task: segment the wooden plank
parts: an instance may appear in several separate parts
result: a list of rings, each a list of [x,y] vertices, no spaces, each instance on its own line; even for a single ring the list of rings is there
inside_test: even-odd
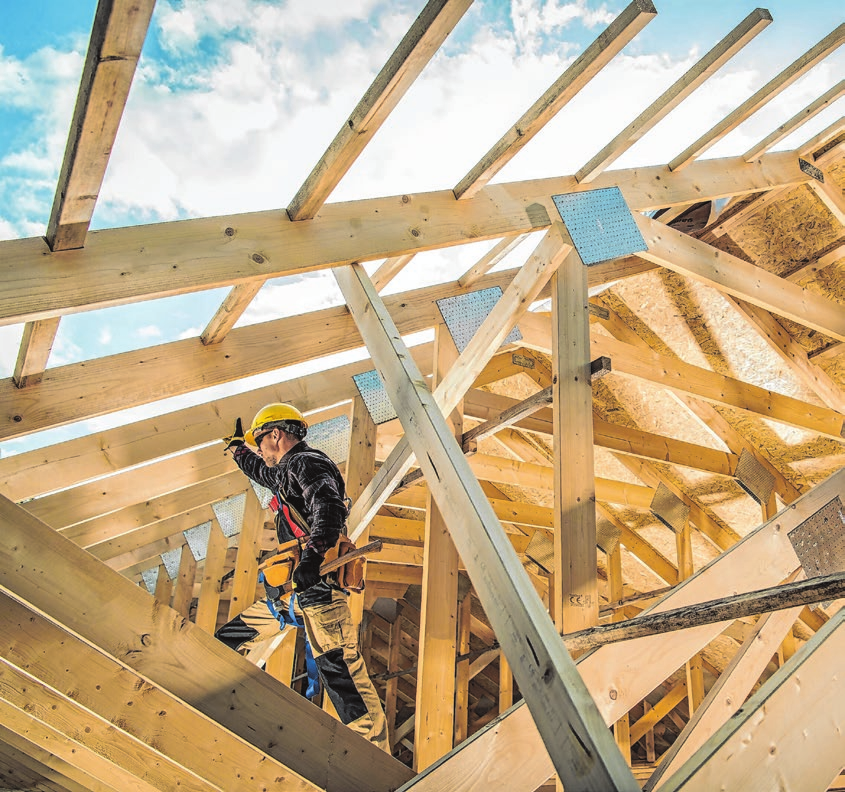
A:
[[[200,335],[201,342],[206,346],[216,344],[223,341],[260,290],[265,281],[256,280],[239,284],[233,287],[206,327]]]
[[[845,609],[841,609],[807,644],[802,651],[780,669],[742,708],[741,713],[731,719],[690,758],[660,789],[667,791],[713,789],[715,785],[737,789],[826,789],[842,770],[842,734],[845,729],[845,688],[841,683],[841,659],[845,646]]]
[[[652,707],[637,721],[630,728],[630,738],[632,743],[636,742],[655,726],[658,722],[668,715],[671,711],[687,697],[687,684],[685,680],[677,684],[656,704]]]
[[[636,215],[635,219],[649,247],[641,256],[677,273],[697,280],[733,296],[828,335],[838,340],[845,340],[845,317],[839,305],[832,301],[818,296],[735,256],[710,246],[642,215]]]
[[[458,613],[457,650],[459,657],[456,668],[455,720],[454,744],[458,744],[464,741],[468,735],[469,705],[469,683],[471,678],[470,661],[469,655],[472,618],[472,597],[471,592],[467,592],[460,604]]]
[[[256,596],[256,589],[258,574],[258,542],[263,523],[262,511],[257,495],[251,489],[246,492],[242,526],[238,541],[238,551],[228,617],[230,621],[255,602]]]
[[[356,374],[372,369],[372,363],[367,359],[210,402],[196,405],[50,446],[49,454],[41,449],[0,459],[0,487],[9,499],[19,501],[71,486],[77,482],[98,477],[215,440],[231,432],[231,415],[253,415],[263,405],[273,402],[296,403],[307,416],[323,406],[353,400],[358,392],[351,378]],[[425,375],[430,373],[432,344],[424,344],[412,349],[414,359]]]
[[[581,183],[588,183],[608,167],[725,64],[772,21],[772,16],[766,9],[758,8],[753,11],[633,121],[576,173],[576,179]],[[661,217],[662,222],[668,221]]]
[[[148,594],[6,499],[0,496],[0,584],[156,684],[267,753],[324,790],[349,790],[399,786],[411,776],[406,768],[310,704],[306,699],[282,686],[230,649],[168,608],[159,607]],[[279,728],[279,721],[298,724],[296,729]],[[209,689],[233,692],[209,697]]]
[[[589,627],[598,623],[598,593],[595,503],[597,496],[595,483],[592,420],[592,394],[590,372],[590,339],[586,267],[574,248],[564,259],[552,279],[552,327],[553,411],[554,421],[553,442],[554,476],[554,603],[555,625],[560,633]]]
[[[608,597],[611,602],[621,601],[624,596],[624,584],[622,566],[622,555],[621,544],[617,543],[610,552],[606,552],[606,565],[608,580]],[[631,765],[630,719],[627,712],[613,724],[614,737],[627,764]],[[625,618],[621,611],[617,611],[612,616],[612,621],[620,621]]]
[[[648,792],[656,788],[662,780],[668,778],[741,707],[775,652],[778,645],[797,619],[800,607],[763,615],[752,633],[719,677],[702,704],[696,711],[681,734],[661,759],[661,763],[650,778],[645,787]]]
[[[698,157],[754,113],[764,106],[837,48],[845,38],[845,24],[841,24],[767,83],[727,116],[671,161],[668,166],[673,172],[688,166]]]
[[[476,283],[479,279],[500,262],[527,238],[529,234],[520,234],[515,236],[504,238],[498,242],[457,280],[462,287],[469,287]],[[378,282],[374,279],[374,284],[378,289]]]
[[[198,600],[195,621],[196,625],[212,635],[216,629],[221,587],[228,542],[215,517],[211,522],[209,537],[202,574],[200,594]]]
[[[25,323],[24,329],[12,378],[16,387],[23,388],[40,383],[46,368],[59,325],[59,317]]]
[[[460,181],[454,188],[454,197],[465,200],[476,196],[483,187],[572,99],[656,16],[657,12],[651,0],[633,0],[536,101],[505,134]]]
[[[801,280],[813,278],[823,269],[835,263],[845,257],[845,237],[841,236],[839,238],[815,254],[815,256],[797,269],[785,276],[785,279],[798,284]]]
[[[538,296],[568,250],[561,235],[562,224],[557,223],[546,233],[534,252],[519,271],[436,390],[434,398],[447,415],[463,397],[466,391],[504,340],[515,323],[523,316],[533,300]],[[403,438],[396,446],[351,511],[348,520],[350,536],[355,540],[365,525],[369,522],[410,467],[414,457],[407,439]]]
[[[658,612],[699,602],[710,596],[748,591],[784,580],[799,564],[787,534],[835,497],[845,497],[845,474],[844,470],[834,474],[798,500],[664,597],[650,612]],[[409,787],[418,792],[432,792],[446,788],[463,791],[484,789],[491,785],[507,783],[508,788],[520,792],[530,792],[547,780],[554,771],[527,707],[518,703],[508,714],[453,751],[443,762],[417,777]],[[588,688],[593,694],[608,725],[614,722],[720,633],[721,625],[675,633],[671,636],[655,636],[604,646],[580,658],[577,666]],[[511,750],[519,744],[520,762],[514,767]]]
[[[550,195],[618,185],[632,210],[637,211],[808,182],[811,177],[801,171],[794,153],[784,152],[768,154],[751,165],[738,158],[708,160],[674,175],[664,166],[613,171],[580,188],[573,176],[489,185],[473,199],[456,201],[451,190],[409,195],[406,203],[391,197],[324,205],[319,216],[309,223],[290,223],[278,210],[90,232],[84,249],[53,254],[41,237],[0,242],[0,324],[13,324],[96,308],[311,271],[351,261],[367,261],[545,229],[556,215]],[[525,211],[534,204],[545,207],[546,211]]]
[[[397,411],[413,447],[486,612],[512,666],[524,698],[529,703],[555,767],[571,789],[639,789],[602,722],[597,718],[589,698],[543,607],[467,463],[426,384],[411,360],[391,319],[360,265],[337,269],[335,276],[387,388],[395,397]]]
[[[808,185],[822,203],[834,217],[841,228],[845,223],[845,199],[842,188],[832,182],[830,176],[826,181],[820,182],[814,179]]]
[[[407,265],[413,258],[415,254],[411,253],[386,259],[378,269],[373,273],[372,278],[373,283],[378,291],[382,291]]]
[[[189,546],[186,542],[182,547],[179,569],[173,596],[172,607],[185,618],[189,617],[191,604],[193,597],[194,582],[197,570],[197,563]]]
[[[823,94],[778,127],[771,133],[746,152],[742,157],[748,162],[752,162],[815,116],[842,96],[845,92],[845,80],[841,80]]]
[[[425,525],[417,681],[416,716],[414,739],[414,768],[419,772],[432,764],[452,749],[455,735],[455,711],[458,604],[458,578],[459,556],[445,519],[429,487]],[[439,385],[456,363],[459,354],[445,324],[441,322],[435,330],[435,362],[432,387]],[[454,436],[461,438],[463,422],[460,401],[447,417],[447,423]]]
[[[47,691],[72,691],[69,699],[101,721],[114,725],[108,730],[125,742],[128,732],[141,747],[147,745],[152,766],[171,763],[218,789],[234,789],[245,781],[245,772],[253,784],[275,786],[283,777],[287,789],[313,790],[314,786],[291,772],[283,765],[239,738],[111,657],[94,648],[53,621],[4,594],[1,621],[13,639],[3,644],[2,655],[6,669],[24,669],[33,683]],[[107,753],[118,757],[118,739]],[[179,779],[175,772],[166,788],[173,788]],[[66,706],[67,700],[56,696],[60,706]]]
[[[156,579],[156,583],[154,595],[156,602],[165,607],[169,607],[171,602],[173,583],[164,564],[160,563],[158,566],[158,574]]]
[[[308,220],[314,217],[343,177],[434,55],[470,5],[473,0],[429,0],[406,34],[348,118],[343,124],[328,148],[298,191],[287,208],[287,214],[292,221]]]

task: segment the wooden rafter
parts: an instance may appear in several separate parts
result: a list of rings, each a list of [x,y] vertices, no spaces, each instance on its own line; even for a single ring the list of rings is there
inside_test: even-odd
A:
[[[563,73],[466,175],[462,178],[453,191],[456,198],[466,200],[475,196],[551,119],[655,17],[657,12],[651,0],[633,0],[611,24]]]
[[[840,46],[845,38],[845,23],[843,23],[768,82],[720,122],[703,135],[669,163],[669,168],[674,171],[687,167],[698,157],[740,124],[765,105]]]
[[[771,14],[765,9],[758,8],[753,11],[621,132],[575,174],[580,183],[588,183],[609,166],[690,95],[726,63],[750,41],[772,22]]]
[[[393,110],[466,11],[472,0],[429,0],[398,46],[349,117],[343,124],[329,147],[292,200],[287,209],[287,214],[292,221],[301,221],[313,218],[336,186]]]

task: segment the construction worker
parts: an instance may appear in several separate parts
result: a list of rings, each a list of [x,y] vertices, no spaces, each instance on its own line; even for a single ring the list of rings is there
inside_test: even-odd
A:
[[[344,481],[336,465],[325,453],[309,446],[305,441],[308,425],[299,410],[289,404],[275,403],[263,407],[256,415],[249,430],[244,434],[240,417],[236,421],[234,433],[223,440],[238,466],[250,479],[271,490],[279,501],[276,524],[280,544],[298,538],[301,546],[299,561],[292,573],[295,594],[301,609],[307,635],[322,682],[342,722],[389,753],[386,718],[360,652],[345,591],[338,586],[336,573],[320,576],[320,567],[327,552],[335,546],[344,530],[348,509]]]

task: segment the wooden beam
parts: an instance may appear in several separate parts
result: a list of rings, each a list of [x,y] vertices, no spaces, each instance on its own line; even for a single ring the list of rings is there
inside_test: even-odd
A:
[[[119,741],[126,743],[128,733],[134,735],[137,750],[146,749],[150,765],[176,766],[183,775],[187,772],[217,789],[233,789],[243,782],[244,768],[248,767],[252,783],[276,786],[281,775],[292,789],[313,791],[315,787],[260,750],[252,746],[108,655],[96,649],[44,615],[32,610],[6,594],[1,594],[3,605],[0,621],[10,638],[2,647],[3,669],[19,672],[23,669],[34,687],[53,697],[60,707],[67,707],[70,700],[110,727],[109,731],[117,740],[108,739],[108,755],[117,758]],[[177,784],[178,774],[174,773],[166,787],[171,788]],[[58,695],[62,691],[73,691],[68,697]],[[81,725],[70,736],[85,731]]]
[[[815,116],[831,104],[839,99],[845,92],[845,80],[841,80],[823,94],[781,125],[744,154],[743,158],[748,162],[752,162]]]
[[[574,789],[639,789],[602,722],[595,717],[592,704],[543,607],[483,493],[468,468],[466,460],[444,420],[440,408],[411,360],[391,319],[360,265],[337,269],[335,276],[379,371],[395,401],[399,417],[422,467],[479,597],[504,650],[509,657],[525,700],[529,703],[552,760],[562,779]]]
[[[407,265],[413,258],[415,254],[411,253],[386,259],[378,269],[373,273],[372,280],[375,287],[378,291],[382,291]]]
[[[148,594],[6,499],[0,496],[0,585],[166,690],[323,789],[346,790],[398,786],[408,780],[411,772],[380,750],[361,740],[298,694],[283,687],[233,651],[168,608],[159,607]],[[208,696],[208,691],[222,688],[235,694]],[[297,723],[296,729],[279,729],[279,721]]]
[[[463,397],[466,391],[508,334],[515,323],[523,316],[533,300],[538,296],[568,250],[560,233],[563,224],[555,224],[546,234],[533,253],[519,271],[466,347],[455,364],[436,389],[434,398],[447,415]],[[414,457],[407,439],[402,438],[351,511],[348,520],[350,536],[355,540],[363,528],[373,517],[413,462]]]
[[[228,615],[229,620],[234,618],[248,607],[253,604],[256,598],[256,587],[258,580],[258,541],[263,522],[261,506],[255,493],[250,489],[246,493],[241,529],[238,542],[237,558]]]
[[[713,790],[714,784],[733,789],[747,788],[752,783],[760,788],[826,789],[842,770],[841,734],[845,728],[845,688],[841,683],[841,659],[845,646],[845,609],[840,609],[791,661],[785,664],[742,708],[741,713],[731,719],[661,786],[661,790]],[[813,750],[805,750],[809,743]]]
[[[680,608],[711,597],[776,584],[796,569],[799,563],[787,534],[836,497],[845,497],[845,469],[834,474],[682,584],[674,588],[651,612]],[[454,750],[444,761],[408,786],[418,792],[432,792],[446,788],[467,792],[471,789],[503,783],[516,792],[530,792],[546,781],[554,771],[527,706],[516,705],[503,719]],[[720,633],[721,625],[711,625],[663,636],[652,636],[602,647],[581,657],[578,662],[578,669],[598,704],[607,725],[614,722]],[[508,747],[517,738],[521,747],[519,766],[514,766]]]
[[[579,183],[588,183],[615,161],[726,63],[772,21],[772,16],[766,9],[758,8],[753,11],[621,132],[575,174]]]
[[[484,275],[501,261],[527,238],[529,234],[520,234],[515,236],[504,238],[498,242],[457,280],[462,287],[469,287],[474,284]],[[378,289],[378,284],[374,278],[373,283]]]
[[[202,573],[201,586],[194,623],[200,628],[211,634],[216,630],[221,588],[228,545],[228,541],[215,517],[211,522],[209,537]]]
[[[698,157],[754,113],[783,91],[828,55],[837,49],[845,37],[845,24],[840,24],[837,28],[772,79],[710,130],[703,135],[669,163],[670,170],[676,171],[688,166]]]
[[[429,487],[425,526],[417,682],[416,717],[414,744],[414,767],[418,773],[432,764],[453,748],[455,729],[455,710],[458,601],[458,553],[444,517]],[[441,322],[436,329],[433,387],[441,383],[460,355],[445,324]],[[448,427],[459,439],[462,433],[462,412],[460,402],[447,418]]]
[[[640,637],[696,627],[701,625],[729,621],[815,603],[835,600],[845,595],[845,573],[836,573],[694,604],[658,613],[642,615],[624,622],[596,626],[573,634],[564,634],[564,642],[571,651],[586,650],[617,641],[625,641]]]
[[[407,203],[390,197],[324,205],[319,216],[309,223],[289,223],[278,210],[90,232],[84,249],[53,253],[41,237],[0,242],[0,324],[14,324],[97,308],[317,270],[351,261],[367,261],[547,229],[557,215],[550,195],[618,185],[632,210],[639,211],[692,201],[754,192],[778,186],[806,183],[812,178],[800,170],[793,152],[766,154],[758,163],[746,164],[740,157],[706,161],[672,175],[664,165],[605,173],[590,185],[581,186],[570,176],[488,186],[473,199],[456,201],[451,190],[409,195]],[[546,211],[525,211],[535,204]]]
[[[845,237],[841,236],[829,245],[817,252],[813,258],[802,265],[797,269],[785,276],[785,279],[793,283],[798,283],[805,279],[810,279],[814,277],[823,269],[835,263],[845,257]]]
[[[200,335],[200,339],[203,345],[207,346],[219,343],[223,341],[263,286],[265,281],[255,280],[239,284],[233,287],[206,327]]]
[[[832,301],[813,294],[731,254],[719,250],[642,215],[636,215],[635,219],[649,247],[641,256],[677,273],[704,283],[726,293],[842,341],[845,337],[845,317],[840,306]]]
[[[555,625],[560,633],[598,624],[598,590],[595,503],[597,496],[595,483],[592,420],[592,395],[590,371],[590,337],[586,267],[574,248],[564,259],[552,279],[552,309],[553,431],[555,523],[554,530],[554,588],[553,592]]]
[[[59,324],[59,317],[25,323],[24,329],[12,379],[16,387],[24,388],[40,383],[43,377],[55,339]]]
[[[778,646],[797,619],[800,607],[770,613],[761,617],[755,629],[719,677],[702,704],[695,712],[681,734],[661,759],[661,763],[652,775],[644,788],[649,792],[656,788],[663,779],[667,779],[731,717],[735,714],[750,693]]]
[[[197,564],[189,544],[183,544],[173,597],[172,608],[188,620],[190,613],[190,608],[193,597],[194,582],[197,570]]]
[[[473,0],[429,0],[349,117],[343,124],[330,145],[287,207],[287,213],[292,222],[314,218],[331,193],[414,82],[466,11]]]
[[[231,432],[233,415],[251,416],[263,405],[272,402],[296,403],[312,424],[327,417],[312,416],[316,410],[328,404],[336,404],[354,399],[358,392],[352,380],[352,376],[372,369],[372,361],[366,360],[337,367],[240,394],[193,406],[50,446],[49,455],[42,449],[0,459],[0,489],[12,500],[19,501],[71,486],[77,482],[95,478],[213,441]],[[412,355],[423,373],[430,374],[432,344],[423,344],[412,349]]]
[[[814,179],[808,185],[822,203],[833,216],[840,229],[845,223],[845,199],[842,188],[832,182],[832,177],[829,176],[827,180],[821,182]]]
[[[655,726],[658,722],[668,715],[672,710],[687,697],[687,684],[685,680],[677,684],[656,704],[652,707],[637,721],[630,727],[630,738],[632,743],[636,742]]]
[[[461,180],[454,188],[455,198],[468,199],[473,197],[572,99],[584,88],[595,75],[599,72],[658,14],[651,0],[633,0],[600,35],[563,73],[466,175]]]

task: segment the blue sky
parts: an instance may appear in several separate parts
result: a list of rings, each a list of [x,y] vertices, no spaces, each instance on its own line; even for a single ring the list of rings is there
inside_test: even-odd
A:
[[[285,207],[424,4],[423,0],[338,0],[262,2],[251,0],[159,0],[92,223],[92,229]],[[477,0],[331,198],[343,200],[451,187],[627,4],[619,1]],[[0,239],[41,235],[46,228],[96,4],[95,0],[44,0],[28,3],[6,2],[0,38]],[[573,172],[754,8],[729,0],[654,0],[660,14],[497,178],[502,181]],[[775,20],[731,62],[613,167],[664,163],[844,20],[841,2],[778,0],[767,5]],[[50,365],[61,365],[199,334],[225,295],[225,289],[75,315],[63,318]],[[845,70],[845,53],[839,50],[705,155],[739,154],[840,79]],[[279,288],[288,289],[298,310],[311,310],[340,301],[329,273],[267,284],[241,322],[265,321],[280,316]],[[459,274],[490,245],[483,243],[419,256],[392,288],[401,289]],[[3,455],[105,425],[101,420],[0,446]],[[0,377],[11,374],[22,327],[0,328]],[[780,147],[792,147],[842,114],[842,99]]]

